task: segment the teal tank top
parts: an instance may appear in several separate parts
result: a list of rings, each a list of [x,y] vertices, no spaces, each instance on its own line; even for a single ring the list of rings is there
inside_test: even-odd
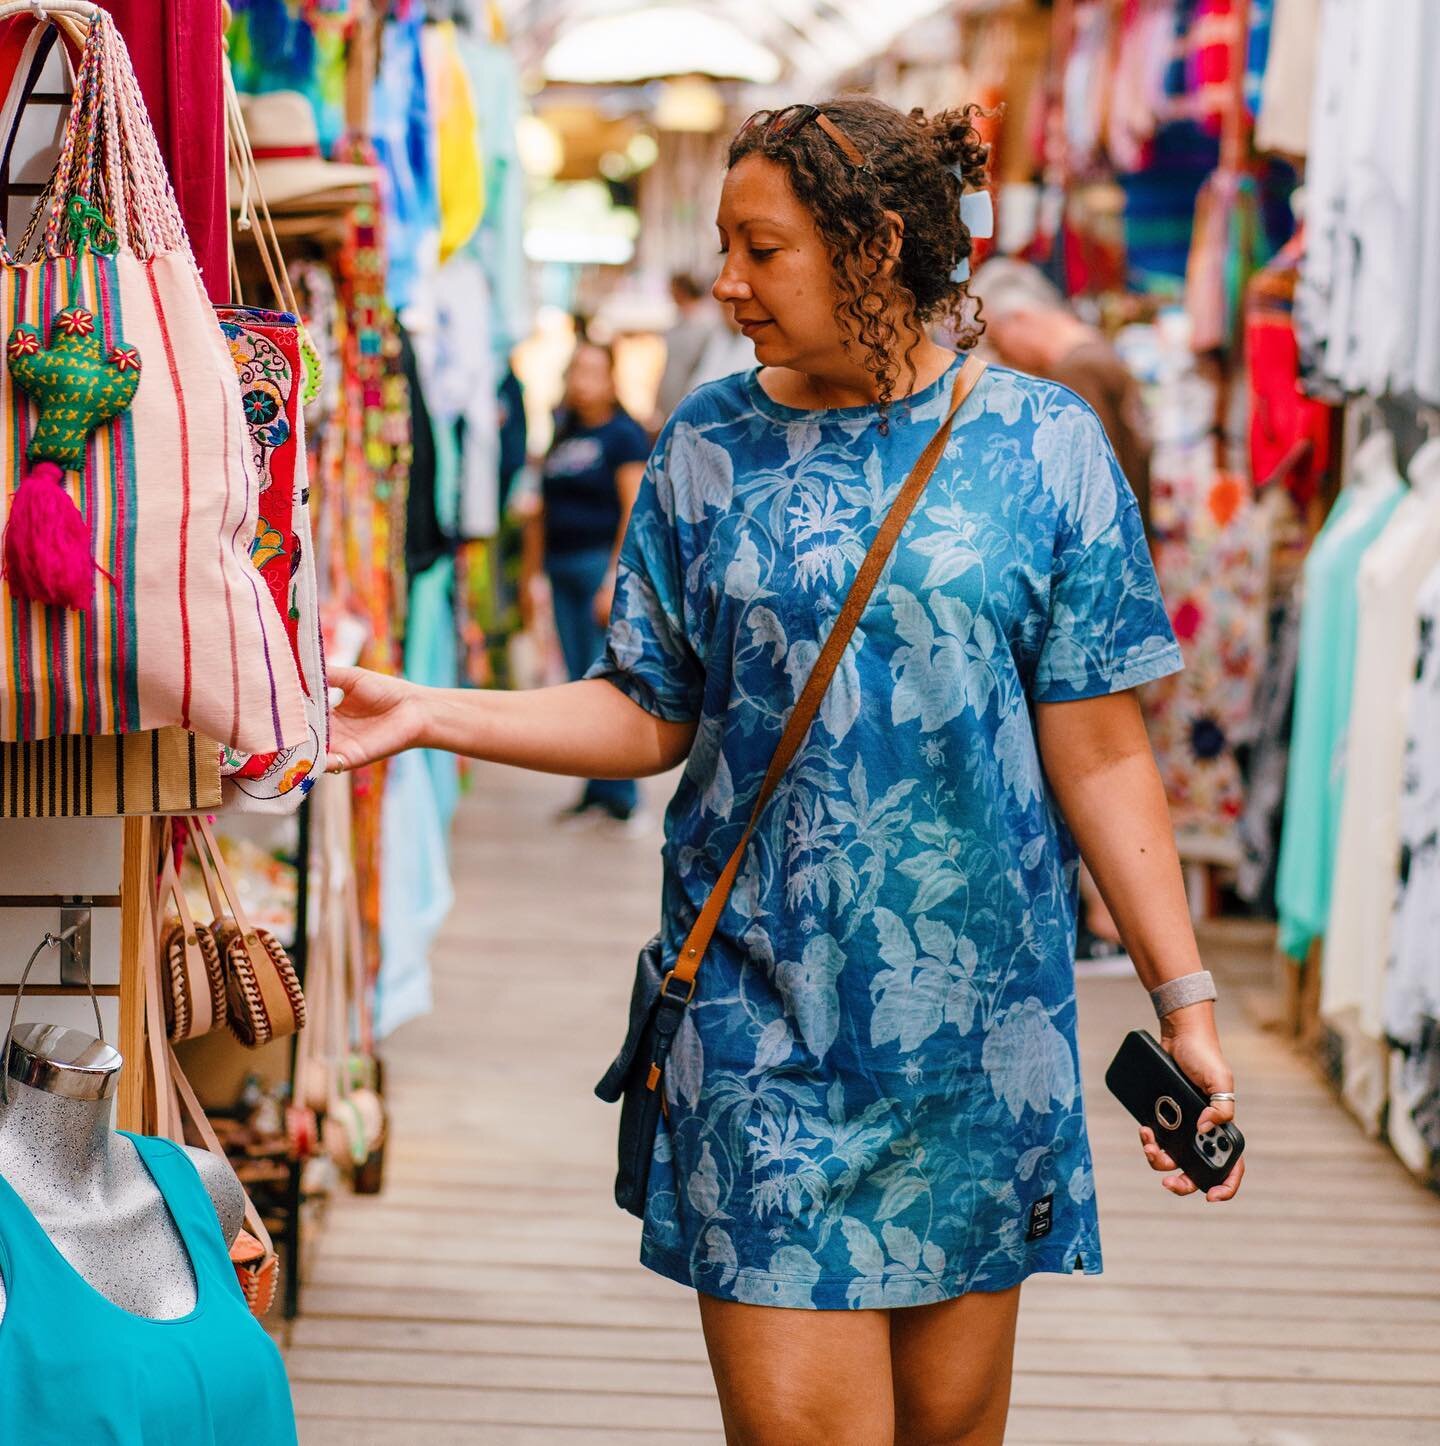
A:
[[[86,1443],[90,1446],[296,1446],[296,1426],[287,1378],[280,1352],[245,1305],[210,1197],[186,1152],[169,1140],[121,1133],[132,1141],[167,1205],[189,1254],[197,1286],[197,1304],[189,1315],[171,1320],[153,1321],[119,1308],[91,1286],[64,1258],[16,1192],[0,1177],[0,1266],[7,1294],[0,1322],[0,1442]]]

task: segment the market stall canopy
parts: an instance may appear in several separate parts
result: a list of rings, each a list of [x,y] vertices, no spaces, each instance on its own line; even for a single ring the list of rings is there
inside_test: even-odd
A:
[[[640,0],[510,0],[508,22],[515,44],[553,81],[621,83],[674,75],[697,74],[767,85],[783,81],[823,83],[886,49],[901,31],[947,7],[951,0],[753,0],[675,0],[674,4]]]

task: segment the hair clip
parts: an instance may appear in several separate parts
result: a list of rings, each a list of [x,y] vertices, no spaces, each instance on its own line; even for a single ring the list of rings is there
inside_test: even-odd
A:
[[[990,239],[994,233],[994,208],[990,191],[983,189],[967,192],[963,191],[964,179],[959,167],[953,167],[952,171],[960,182],[962,187],[959,209],[960,221],[972,239]],[[965,284],[972,274],[968,257],[958,263],[951,273],[950,278],[952,284]]]
[[[990,192],[983,189],[962,194],[959,208],[961,221],[973,239],[991,239],[994,233],[994,208]]]

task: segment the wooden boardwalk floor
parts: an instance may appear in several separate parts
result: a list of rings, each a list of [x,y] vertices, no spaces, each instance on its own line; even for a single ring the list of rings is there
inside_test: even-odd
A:
[[[619,1040],[634,953],[657,917],[658,834],[634,841],[558,832],[549,821],[573,785],[486,768],[459,816],[454,859],[459,902],[435,953],[436,1012],[400,1031],[386,1047],[393,1130],[385,1195],[337,1201],[312,1260],[300,1318],[289,1331],[288,1358],[304,1446],[422,1446],[721,1442],[720,1425],[691,1294],[636,1264],[639,1225],[610,1204],[615,1113],[590,1092]],[[1416,1185],[1383,1146],[1365,1139],[1289,1047],[1256,1027],[1240,1004],[1246,958],[1209,952],[1222,981],[1224,1039],[1239,1080],[1252,1171],[1240,1198],[1225,1207],[1168,1197],[1144,1166],[1130,1120],[1103,1087],[1103,1069],[1125,1029],[1146,1025],[1149,1005],[1133,978],[1083,981],[1080,1032],[1107,1269],[1100,1278],[1033,1276],[1023,1291],[1010,1443],[1263,1443],[1267,1446],[1373,1446],[1440,1441],[1440,1200]]]

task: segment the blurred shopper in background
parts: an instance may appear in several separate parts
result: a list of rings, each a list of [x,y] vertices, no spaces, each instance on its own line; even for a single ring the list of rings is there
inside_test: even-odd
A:
[[[527,591],[542,567],[550,585],[555,625],[570,678],[579,680],[602,653],[614,592],[616,559],[651,446],[645,430],[620,406],[616,391],[613,354],[608,347],[582,337],[571,360],[554,438],[541,473],[541,509],[529,528],[522,586]],[[565,812],[569,818],[600,815],[621,823],[634,822],[638,790],[632,779],[589,780],[578,802]]]
[[[678,314],[677,322],[665,333],[666,359],[656,398],[656,414],[653,425],[657,430],[693,386],[696,367],[707,344],[720,323],[720,319],[703,286],[693,275],[678,271],[670,277],[670,293]]]
[[[1002,256],[985,263],[970,284],[971,294],[981,301],[986,343],[1004,364],[1067,387],[1089,403],[1098,416],[1140,506],[1147,537],[1152,538],[1150,508],[1150,466],[1151,440],[1143,401],[1136,382],[1117,351],[1099,330],[1080,319],[1045,275],[1032,264]]]
[[[1140,507],[1147,538],[1153,543],[1150,502],[1151,440],[1143,401],[1136,381],[1111,343],[1096,329],[1077,317],[1060,293],[1038,267],[1003,256],[985,263],[971,283],[971,293],[981,301],[986,345],[1008,366],[1064,385],[1088,402],[1099,418]],[[1077,941],[1077,965],[1124,963],[1120,931],[1087,868],[1081,871],[1082,912]]]

